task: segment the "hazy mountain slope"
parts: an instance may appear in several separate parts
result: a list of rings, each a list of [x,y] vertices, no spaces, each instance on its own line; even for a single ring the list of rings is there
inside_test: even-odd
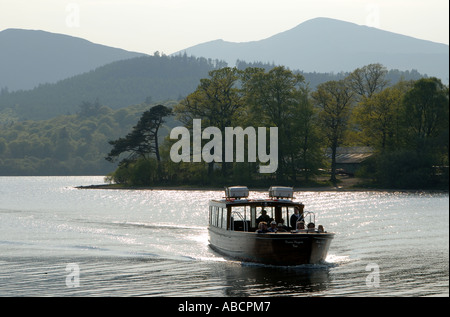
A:
[[[170,57],[166,56],[143,56],[130,59],[118,61],[99,67],[97,69],[50,84],[40,85],[32,90],[0,93],[0,122],[4,121],[19,120],[39,120],[51,118],[59,115],[74,114],[80,110],[80,106],[84,101],[91,102],[97,100],[103,105],[116,109],[139,103],[151,101],[155,102],[170,99],[177,99],[195,90],[201,78],[207,77],[209,71],[222,64],[200,58],[181,56]]]
[[[330,72],[351,71],[359,67],[372,63],[381,63],[389,69],[410,70],[415,69],[424,74],[441,78],[444,82],[448,82],[449,74],[449,46],[393,33],[369,27],[327,18],[317,18],[305,22],[292,29],[262,40],[251,42],[235,43],[218,40],[200,44],[173,54],[185,53],[190,55],[221,59],[226,61],[233,66],[237,59],[252,62],[256,61],[271,62],[307,72]]]
[[[22,89],[30,89],[39,84],[52,83],[65,78],[86,72],[98,67],[116,61],[136,57],[144,54],[132,52],[93,43],[83,39],[64,35],[34,30],[8,29],[0,32],[0,88],[7,88],[11,91]]]

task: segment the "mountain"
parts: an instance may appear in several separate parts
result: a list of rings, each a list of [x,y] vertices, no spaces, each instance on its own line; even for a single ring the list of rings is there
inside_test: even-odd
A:
[[[83,39],[65,35],[35,30],[7,29],[0,32],[0,88],[6,88],[10,91],[22,89],[31,89],[40,84],[53,83],[59,80],[89,71],[103,65],[116,61],[144,55],[144,54],[132,52],[93,43]]]
[[[203,58],[190,57],[186,55],[164,56],[144,56],[118,61],[99,67],[94,70],[62,80],[52,84],[41,84],[33,89],[10,92],[4,90],[0,92],[0,124],[26,120],[43,120],[62,115],[79,113],[83,104],[88,103],[98,103],[114,109],[118,109],[131,105],[143,103],[160,102],[167,100],[178,100],[194,91],[199,84],[201,79],[208,77],[208,73],[212,70],[226,66],[225,62]],[[331,80],[343,79],[348,73],[303,73],[302,74],[312,90],[319,84]],[[393,85],[402,78],[406,80],[416,80],[422,77],[420,73],[404,71],[390,70],[386,76]],[[244,69],[248,67],[258,67],[270,69],[275,65],[260,63],[248,63],[241,61],[237,64],[239,69]]]
[[[42,120],[61,115],[78,113],[82,104],[86,102],[98,102],[111,108],[116,109],[144,102],[148,103],[170,99],[175,100],[194,91],[201,79],[208,76],[208,72],[218,67],[225,66],[221,62],[199,58],[183,56],[151,56],[147,55],[110,63],[85,73],[64,79],[52,84],[42,84],[31,90],[9,92],[5,91],[0,92],[0,123],[29,119],[30,120]]]
[[[219,40],[212,41],[193,46],[173,54],[174,55],[185,53],[189,55],[225,60],[230,65],[234,65],[238,59],[248,62],[260,61],[273,63],[308,72],[347,72],[372,63],[380,63],[389,69],[410,70],[414,69],[423,74],[440,78],[443,82],[448,83],[449,79],[449,45],[436,43],[352,23],[326,18],[317,18],[305,22],[292,29],[259,41],[236,43]]]

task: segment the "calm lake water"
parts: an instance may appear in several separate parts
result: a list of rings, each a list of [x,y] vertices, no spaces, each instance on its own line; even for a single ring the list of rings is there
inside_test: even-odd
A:
[[[0,296],[201,296],[205,297],[288,296],[449,296],[449,195],[433,193],[369,192],[297,192],[295,197],[306,205],[305,210],[316,212],[316,222],[336,233],[326,263],[319,265],[306,265],[291,267],[275,267],[231,261],[212,251],[208,245],[208,200],[223,197],[223,191],[143,190],[110,190],[76,189],[77,185],[103,184],[103,177],[0,177]],[[259,192],[251,193],[256,196],[266,195]]]

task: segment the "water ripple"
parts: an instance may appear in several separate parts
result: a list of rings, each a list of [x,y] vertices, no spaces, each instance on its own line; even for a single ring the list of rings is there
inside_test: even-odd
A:
[[[207,228],[208,218],[207,206],[209,199],[223,197],[222,191],[166,191],[75,190],[74,186],[102,183],[103,177],[0,177],[0,296],[300,296],[448,296],[449,214],[449,194],[385,192],[297,192],[296,197],[306,205],[306,210],[317,212],[316,221],[324,225],[325,229],[336,233],[325,264],[312,266],[274,267],[228,260],[209,249]],[[66,282],[70,272],[66,270],[70,263],[79,266],[79,287],[68,287]],[[371,273],[377,274],[380,283],[374,286],[366,282]],[[256,196],[264,196],[263,192],[251,192]]]

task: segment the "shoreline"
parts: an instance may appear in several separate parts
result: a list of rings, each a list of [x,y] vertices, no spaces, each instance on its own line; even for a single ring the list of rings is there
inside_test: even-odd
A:
[[[294,187],[294,192],[308,192],[312,191],[319,192],[390,192],[413,193],[436,193],[449,194],[449,190],[445,189],[390,189],[372,188],[352,187],[340,186],[336,187],[324,186],[320,186],[316,187]],[[93,189],[116,190],[164,190],[168,191],[172,190],[183,191],[223,191],[224,187],[207,187],[185,186],[128,186],[113,184],[101,184],[99,185],[76,186],[75,189]],[[250,191],[261,192],[266,192],[269,188],[249,188]]]

